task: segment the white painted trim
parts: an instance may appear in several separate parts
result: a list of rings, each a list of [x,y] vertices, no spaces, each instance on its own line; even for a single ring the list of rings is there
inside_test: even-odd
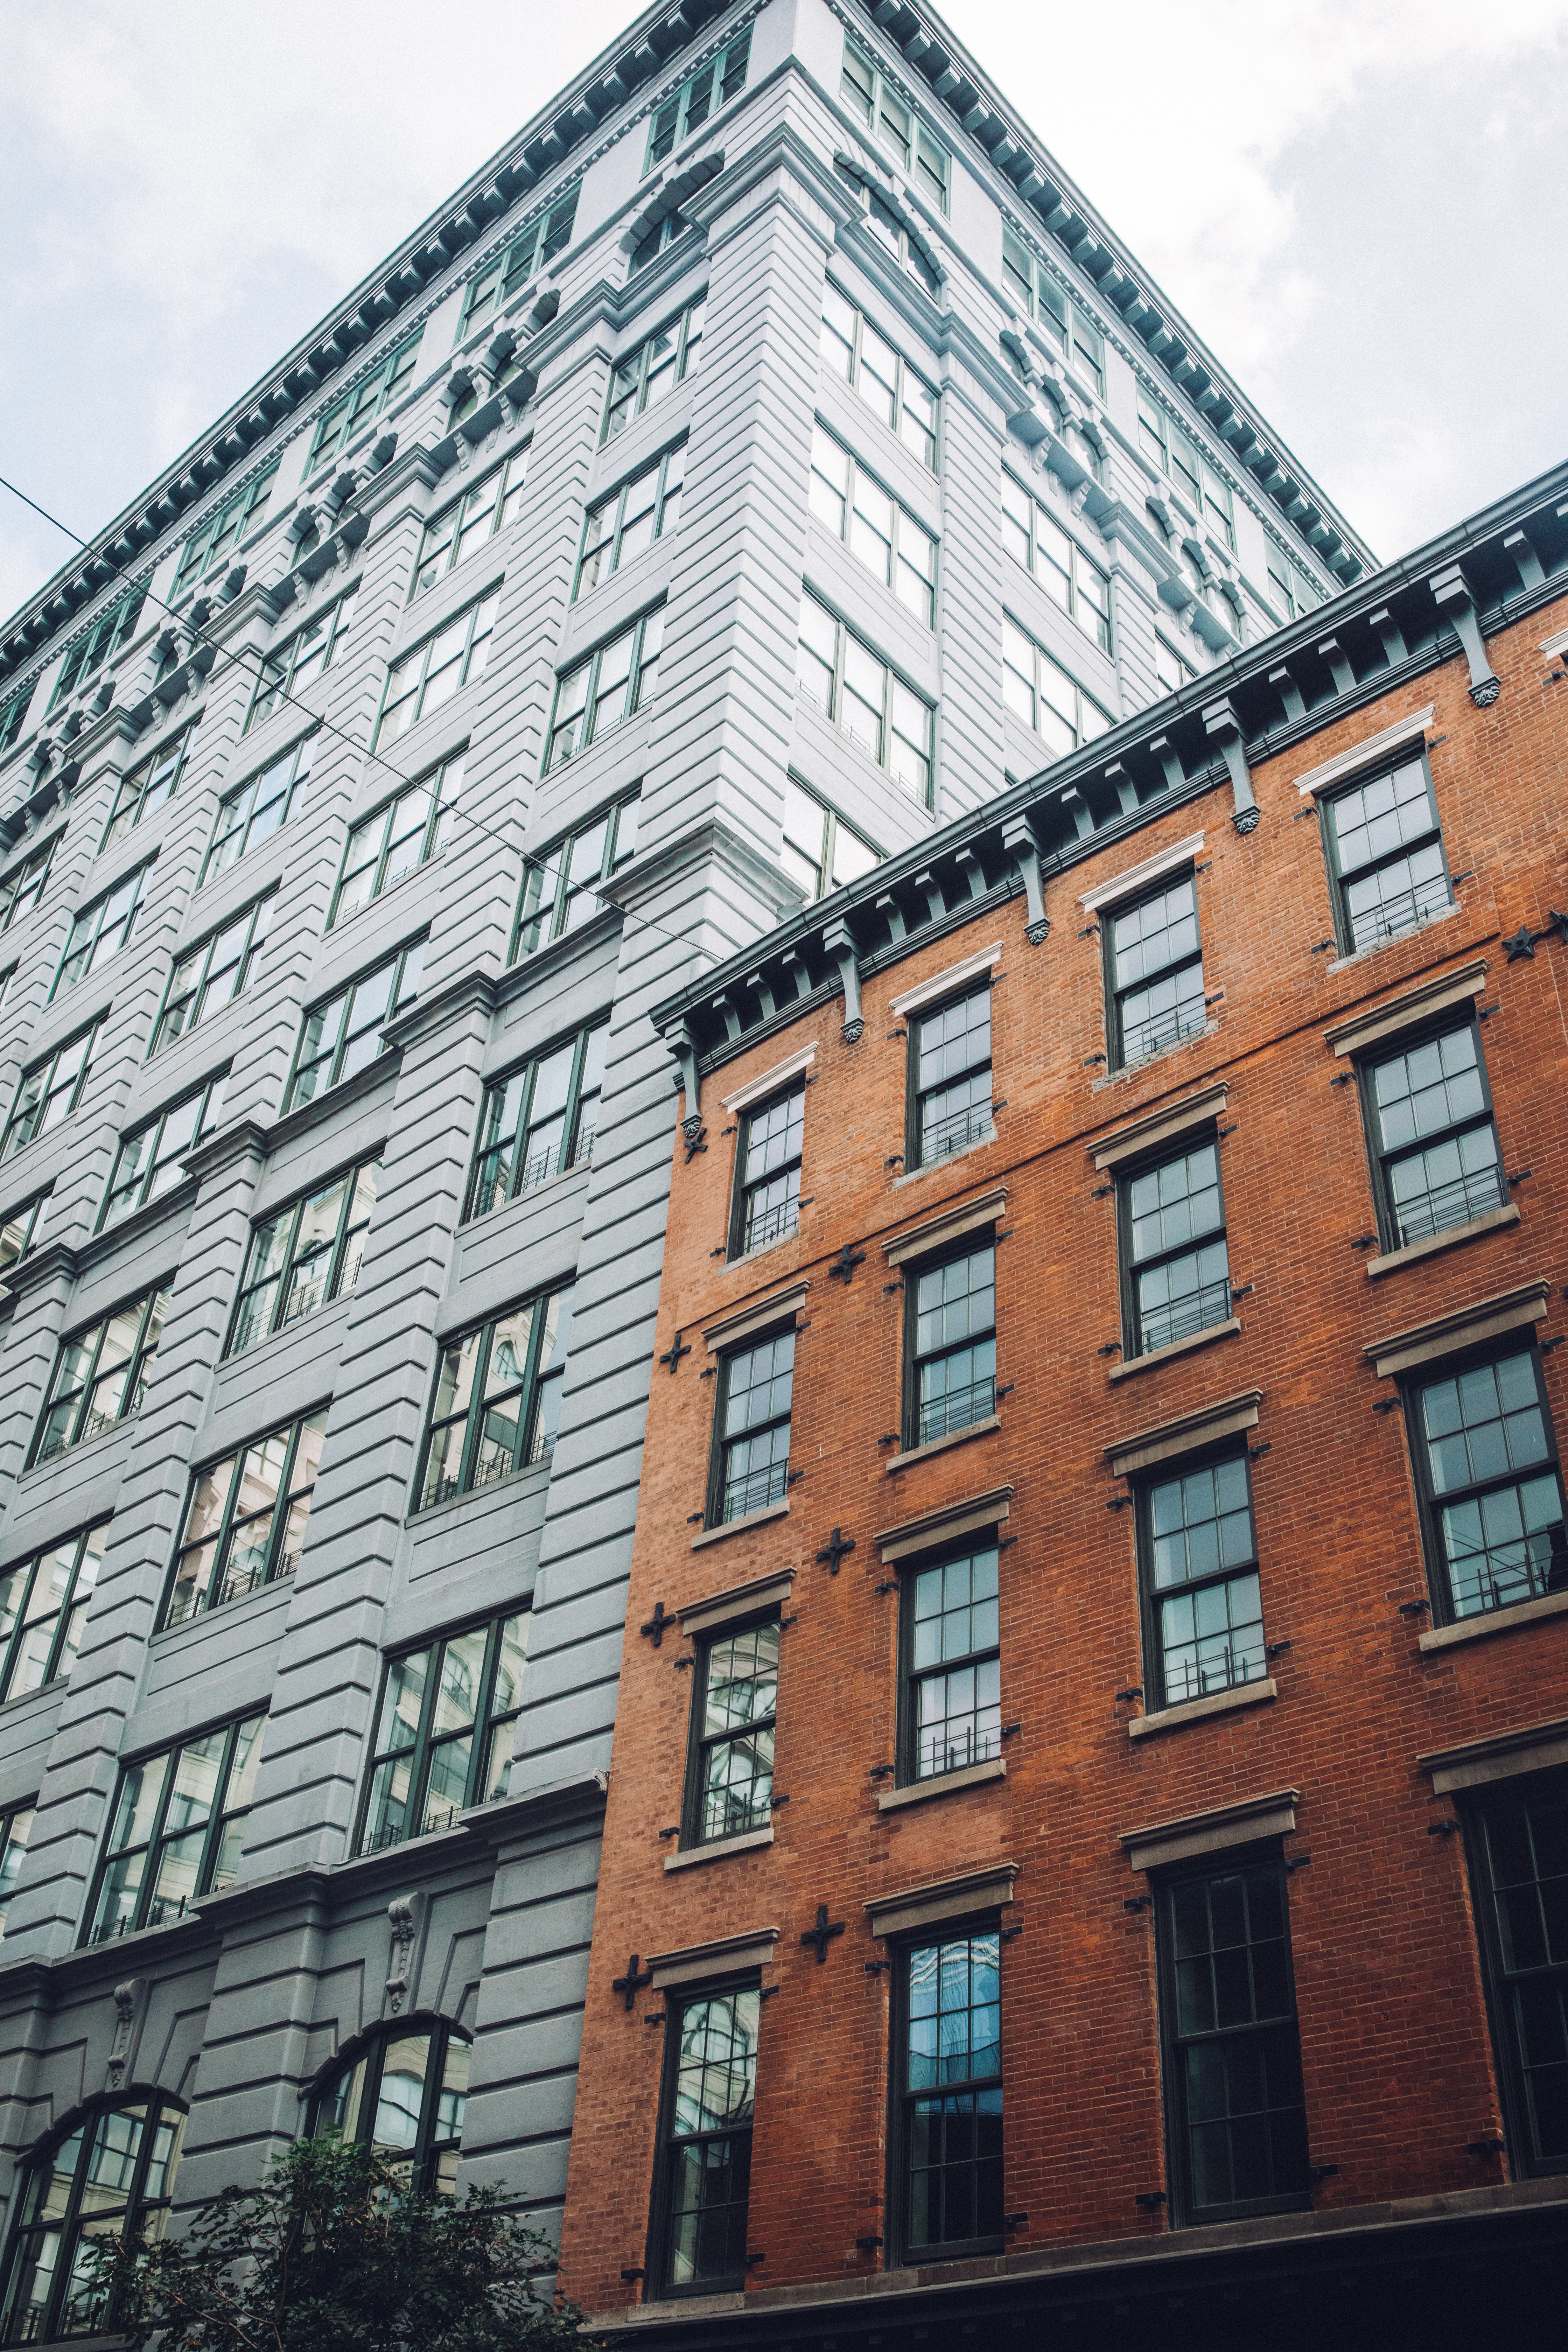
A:
[[[784,1289],[745,1307],[732,1310],[702,1328],[707,1351],[711,1354],[772,1325],[792,1319],[805,1305],[810,1286],[810,1276],[795,1280]]]
[[[1201,832],[1121,873],[1113,879],[1080,895],[1079,905],[1091,911],[1138,890],[1142,885],[1196,856],[1205,848],[1205,835]]]
[[[815,1058],[817,1048],[816,1042],[763,1073],[731,1095],[721,1098],[721,1108],[728,1113],[744,1110],[760,1099],[780,1088],[785,1082],[805,1069]]]
[[[1542,643],[1539,649],[1544,657],[1552,658],[1568,652],[1568,629],[1563,629]]]
[[[1434,716],[1435,705],[1430,705],[1375,733],[1322,764],[1292,779],[1300,795],[1314,794],[1377,760],[1384,753],[1418,736],[1423,737]]]
[[[1324,1030],[1324,1039],[1337,1056],[1353,1055],[1371,1044],[1424,1022],[1433,1014],[1480,993],[1486,983],[1487,960],[1479,958],[1453,971],[1421,983],[1403,995],[1363,1010],[1348,1019]]]
[[[999,961],[1003,952],[1002,942],[998,940],[986,950],[946,969],[890,1002],[889,1013],[900,1017],[954,991]]]
[[[720,1860],[737,1853],[766,1847],[773,1843],[773,1830],[771,1824],[765,1828],[677,1852],[666,1857],[663,1867],[667,1874]],[[662,1981],[670,1982],[679,1980],[667,1975]]]
[[[1179,1703],[1128,1722],[1129,1739],[1134,1742],[1265,1701],[1272,1701],[1278,1695],[1277,1682],[1271,1677],[1248,1683],[1195,1700]]]

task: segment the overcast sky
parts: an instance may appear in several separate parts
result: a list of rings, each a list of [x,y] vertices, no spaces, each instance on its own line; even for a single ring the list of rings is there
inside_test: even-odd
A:
[[[1563,295],[1568,208],[1568,0],[948,0],[953,27],[1380,555],[1391,559],[1567,455],[1568,308]],[[79,532],[94,532],[629,21],[631,0],[468,0],[461,10],[384,0],[0,0],[0,471]],[[0,615],[24,601],[70,551],[68,543],[0,489]]]

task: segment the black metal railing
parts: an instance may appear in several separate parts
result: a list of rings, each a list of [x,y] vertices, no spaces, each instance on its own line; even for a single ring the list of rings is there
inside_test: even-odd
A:
[[[921,1400],[918,1443],[927,1444],[969,1427],[993,1414],[995,1405],[995,1384],[994,1375],[936,1397]]]
[[[1146,1353],[1193,1335],[1227,1319],[1231,1311],[1229,1276],[1206,1284],[1161,1307],[1140,1308],[1140,1353]]]
[[[921,1133],[921,1164],[930,1164],[975,1144],[991,1139],[994,1132],[990,1102],[966,1106],[924,1123]]]
[[[1396,1204],[1396,1224],[1401,1246],[1456,1226],[1507,1202],[1508,1188],[1500,1169],[1494,1167],[1467,1173]]]
[[[1453,903],[1446,877],[1438,876],[1380,900],[1377,906],[1352,913],[1352,924],[1354,948],[1358,950],[1397,936],[1419,924]]]
[[[1206,1020],[1202,997],[1123,1026],[1122,1058],[1129,1065],[1146,1059],[1161,1050],[1203,1030]]]
[[[788,1466],[787,1458],[726,1480],[723,1496],[722,1518],[724,1523],[763,1508],[784,1498],[787,1488]]]
[[[749,1251],[793,1233],[798,1229],[798,1198],[792,1197],[749,1212],[742,1247]]]

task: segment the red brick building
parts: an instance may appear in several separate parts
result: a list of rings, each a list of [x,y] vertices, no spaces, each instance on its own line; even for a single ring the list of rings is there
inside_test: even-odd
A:
[[[1484,2316],[1559,2289],[1568,2137],[1568,1569],[1559,1448],[1568,1436],[1568,1168],[1562,1118],[1567,1060],[1568,472],[1543,480],[788,924],[665,1010],[685,1085],[573,2146],[564,2279],[602,2326],[676,2345],[860,2346],[1125,2316],[1218,2342],[1270,2330]]]

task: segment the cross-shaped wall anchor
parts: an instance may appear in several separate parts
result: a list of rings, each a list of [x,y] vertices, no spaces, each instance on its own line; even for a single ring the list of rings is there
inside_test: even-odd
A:
[[[830,1922],[827,1904],[818,1904],[815,1926],[802,1934],[800,1939],[802,1945],[815,1944],[818,1966],[825,1963],[827,1942],[845,1932],[846,1922]]]
[[[629,2013],[634,2008],[637,1992],[644,1986],[651,1982],[651,1971],[644,1970],[639,1973],[639,1956],[634,1952],[630,1955],[626,1974],[612,1980],[612,1990],[624,1995],[624,2009]]]
[[[679,1328],[675,1333],[670,1350],[659,1355],[658,1361],[668,1366],[672,1377],[677,1372],[679,1360],[692,1352],[690,1346],[682,1342],[681,1333]]]
[[[689,1132],[685,1133],[682,1139],[685,1150],[685,1164],[689,1164],[696,1154],[706,1151],[707,1146],[705,1140],[706,1126],[700,1126],[694,1135]]]
[[[829,1278],[841,1278],[847,1288],[851,1281],[854,1268],[864,1263],[865,1252],[853,1250],[851,1244],[846,1242],[841,1248],[837,1260],[830,1264],[827,1269]]]
[[[679,1622],[673,1614],[666,1612],[661,1599],[656,1602],[652,1618],[641,1625],[639,1632],[645,1637],[651,1637],[654,1648],[658,1649],[662,1644],[662,1635],[666,1626]]]
[[[827,1563],[833,1575],[837,1576],[843,1558],[857,1548],[855,1538],[843,1538],[840,1527],[834,1526],[828,1543],[815,1555],[817,1563]]]

